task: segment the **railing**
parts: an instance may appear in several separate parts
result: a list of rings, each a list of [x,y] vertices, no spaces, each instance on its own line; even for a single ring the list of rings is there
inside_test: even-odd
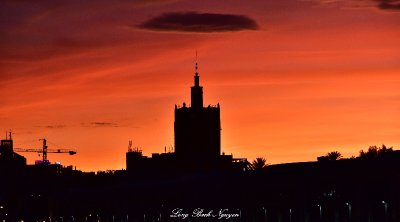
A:
[[[184,108],[191,108],[190,104],[188,105],[175,105],[176,110],[177,109]],[[219,108],[219,105],[211,105],[211,104],[207,106],[203,106],[203,108]]]

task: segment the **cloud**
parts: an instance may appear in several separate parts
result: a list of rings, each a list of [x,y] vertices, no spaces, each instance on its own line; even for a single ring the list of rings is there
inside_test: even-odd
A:
[[[224,14],[206,13],[190,12],[184,13],[166,13],[156,17],[150,19],[138,25],[139,28],[160,31],[170,31],[193,32],[225,32],[229,31],[252,30],[256,30],[259,28],[256,22],[252,19],[246,16],[242,15]]]
[[[60,124],[56,124],[52,125],[47,125],[37,126],[35,127],[40,128],[55,129],[61,129],[67,127],[66,125]]]
[[[47,127],[45,128],[52,129],[61,129],[66,127],[66,125],[48,125],[44,127]]]
[[[88,127],[118,127],[120,126],[116,123],[108,122],[91,122],[87,123],[83,123],[82,125]]]
[[[374,0],[378,2],[378,6],[380,9],[387,10],[400,10],[400,0]]]
[[[342,3],[346,7],[355,8],[374,7],[378,8],[382,10],[400,10],[400,0],[348,0],[308,0],[311,1],[316,2],[320,4],[325,4]]]

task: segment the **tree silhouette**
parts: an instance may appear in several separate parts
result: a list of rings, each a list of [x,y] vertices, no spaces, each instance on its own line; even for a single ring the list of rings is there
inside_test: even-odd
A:
[[[331,161],[335,161],[341,159],[342,159],[343,156],[342,156],[340,152],[336,151],[333,151],[328,153],[324,156],[321,156],[317,158],[319,162]]]
[[[376,145],[372,146],[370,146],[366,152],[363,150],[360,151],[359,158],[364,159],[371,159],[378,158],[383,156],[387,153],[389,153],[393,151],[393,147],[389,147],[389,149],[386,145],[382,144],[382,147],[377,147]]]
[[[331,161],[333,161],[338,160],[343,158],[341,157],[343,157],[341,153],[337,151],[333,151],[328,153],[327,152],[326,158]]]
[[[249,164],[249,169],[255,171],[261,171],[266,168],[267,165],[266,160],[266,159],[262,157],[257,157],[259,158],[256,158],[253,162]]]

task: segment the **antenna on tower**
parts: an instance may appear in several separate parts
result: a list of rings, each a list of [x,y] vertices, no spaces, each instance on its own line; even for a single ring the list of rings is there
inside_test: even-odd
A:
[[[128,148],[128,152],[132,152],[132,140],[129,140]]]
[[[198,73],[198,57],[197,48],[196,50],[195,53],[196,51],[196,55],[195,62],[196,60],[195,65],[195,73],[197,77]]]

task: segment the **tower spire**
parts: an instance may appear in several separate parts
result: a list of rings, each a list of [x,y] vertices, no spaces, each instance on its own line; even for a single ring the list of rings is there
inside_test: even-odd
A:
[[[201,109],[203,106],[203,96],[202,87],[201,87],[199,82],[198,67],[197,55],[197,51],[196,49],[196,54],[195,71],[194,82],[194,86],[191,87],[191,100],[192,108],[196,110]]]
[[[198,59],[197,48],[196,50],[195,65],[195,75],[198,76]]]
[[[200,86],[199,82],[198,67],[198,60],[197,51],[196,49],[196,54],[195,67],[195,71],[194,82],[194,86],[198,87]]]

